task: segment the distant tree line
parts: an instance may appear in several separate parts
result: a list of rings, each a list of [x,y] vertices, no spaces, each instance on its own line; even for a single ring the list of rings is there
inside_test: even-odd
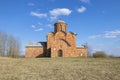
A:
[[[93,57],[96,58],[105,58],[109,56],[103,51],[95,51],[97,52],[93,53]]]
[[[117,56],[117,57],[113,55],[109,55],[104,51],[97,51],[93,53],[92,52],[92,47],[86,43],[82,46],[88,47],[87,48],[87,53],[88,57],[99,58],[120,58],[120,56]]]
[[[97,58],[120,58],[120,56],[109,55],[103,51],[97,51],[93,53],[92,57]]]
[[[6,34],[8,33],[2,32],[0,30],[0,56],[1,56],[5,57],[3,56],[10,57],[14,57],[12,58],[19,57],[20,53],[20,43],[19,38],[18,40],[15,36],[11,35]]]

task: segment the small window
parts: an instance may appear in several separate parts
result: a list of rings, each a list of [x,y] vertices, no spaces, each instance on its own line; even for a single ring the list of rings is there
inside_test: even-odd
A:
[[[62,31],[62,25],[60,25],[60,31]]]

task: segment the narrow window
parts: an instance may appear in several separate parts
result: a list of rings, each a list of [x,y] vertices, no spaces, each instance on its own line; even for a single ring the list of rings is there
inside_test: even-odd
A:
[[[62,31],[62,25],[60,25],[60,31]]]

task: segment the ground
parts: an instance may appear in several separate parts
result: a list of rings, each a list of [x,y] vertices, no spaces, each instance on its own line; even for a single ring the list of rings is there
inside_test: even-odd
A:
[[[0,58],[0,80],[120,80],[120,59],[118,58],[83,58],[18,58],[14,59],[10,58]]]

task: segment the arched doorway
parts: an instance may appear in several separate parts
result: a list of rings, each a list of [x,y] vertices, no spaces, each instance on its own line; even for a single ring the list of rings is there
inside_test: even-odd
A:
[[[63,53],[63,51],[62,50],[58,50],[58,57],[62,57]]]

